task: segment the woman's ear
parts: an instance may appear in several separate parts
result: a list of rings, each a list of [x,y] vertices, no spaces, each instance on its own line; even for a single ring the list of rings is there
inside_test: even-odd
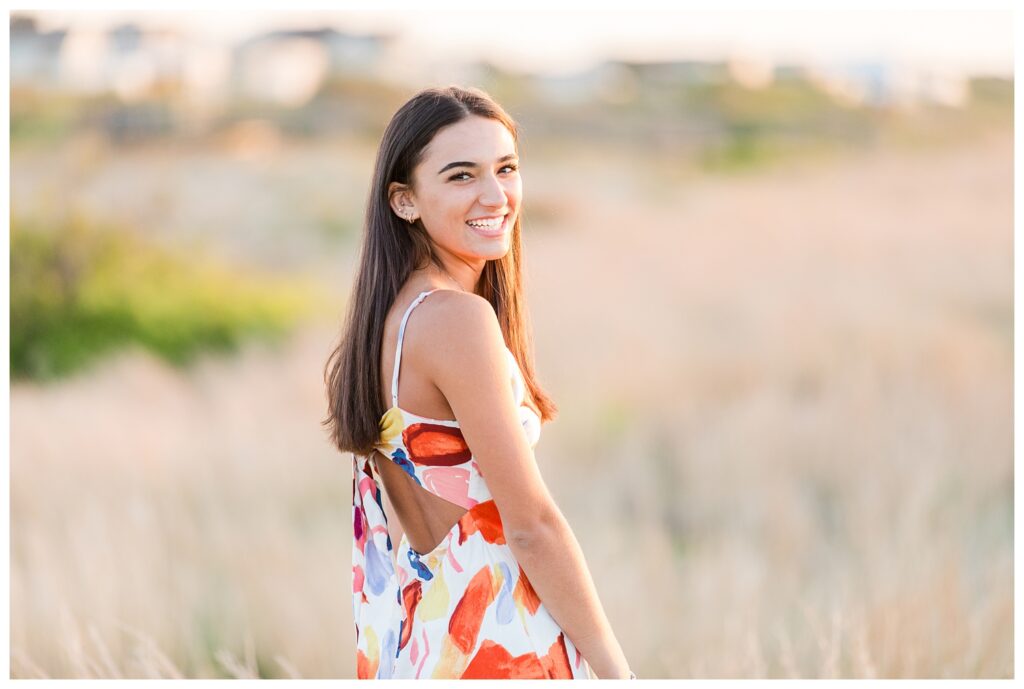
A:
[[[393,182],[388,186],[389,200],[389,204],[394,212],[401,218],[406,219],[418,215],[412,193],[408,186],[397,182]]]

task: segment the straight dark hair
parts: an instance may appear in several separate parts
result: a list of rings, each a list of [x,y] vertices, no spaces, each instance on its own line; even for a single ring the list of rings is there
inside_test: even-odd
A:
[[[328,415],[321,423],[329,428],[331,440],[340,451],[368,456],[380,438],[380,420],[389,408],[382,396],[380,376],[383,332],[386,316],[402,286],[414,270],[424,268],[430,262],[443,267],[428,234],[420,222],[411,225],[397,217],[389,204],[388,185],[393,182],[412,185],[412,171],[422,158],[423,151],[439,130],[473,115],[498,120],[510,131],[518,149],[519,126],[489,95],[480,89],[452,86],[422,90],[401,106],[387,125],[378,150],[368,201],[358,270],[339,341],[325,364],[324,378],[327,389]],[[485,262],[477,293],[487,299],[494,309],[507,344],[517,360],[540,417],[545,422],[557,417],[557,407],[537,383],[533,365],[532,336],[522,285],[521,212],[512,227],[510,250],[501,258]]]

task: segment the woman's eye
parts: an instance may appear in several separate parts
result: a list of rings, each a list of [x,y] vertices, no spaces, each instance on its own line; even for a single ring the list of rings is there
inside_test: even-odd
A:
[[[449,178],[450,181],[456,181],[460,179],[464,175],[468,176],[470,174],[466,172],[461,172],[454,175]],[[510,171],[514,171],[518,170],[518,166],[514,165],[505,165],[500,169],[509,169]]]

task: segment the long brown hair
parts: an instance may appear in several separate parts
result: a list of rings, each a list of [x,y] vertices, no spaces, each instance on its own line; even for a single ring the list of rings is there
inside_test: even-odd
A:
[[[519,126],[485,91],[452,86],[422,90],[401,106],[387,125],[378,150],[367,204],[363,243],[356,278],[339,342],[324,366],[329,415],[322,422],[329,430],[332,442],[341,451],[364,455],[371,453],[380,436],[380,421],[387,408],[381,396],[380,370],[384,322],[397,294],[413,271],[426,266],[428,261],[443,267],[422,224],[409,225],[394,214],[389,204],[388,187],[391,182],[411,184],[413,170],[420,161],[424,150],[439,130],[472,115],[498,120],[510,131],[518,149]],[[510,250],[502,258],[486,261],[480,280],[480,294],[493,306],[507,344],[517,359],[528,389],[544,422],[557,417],[557,407],[537,383],[533,366],[532,335],[522,285],[521,211],[512,229]]]

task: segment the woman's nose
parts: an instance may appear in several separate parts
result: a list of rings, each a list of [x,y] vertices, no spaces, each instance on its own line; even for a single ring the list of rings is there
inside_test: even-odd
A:
[[[480,197],[480,204],[487,206],[505,207],[507,195],[500,180],[492,176],[488,176],[485,180],[483,190]]]

